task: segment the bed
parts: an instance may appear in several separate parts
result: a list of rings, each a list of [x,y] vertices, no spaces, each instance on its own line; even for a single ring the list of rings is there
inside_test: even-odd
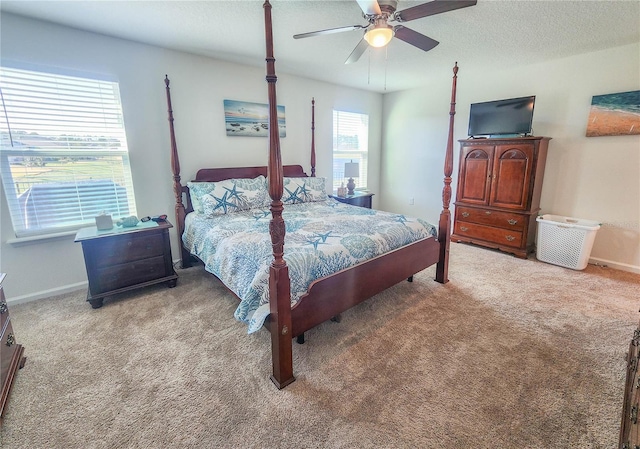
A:
[[[363,301],[431,266],[436,265],[436,282],[448,283],[448,270],[451,218],[449,209],[453,163],[453,127],[458,63],[453,68],[448,140],[444,168],[443,207],[437,227],[410,217],[346,205],[329,198],[322,198],[322,178],[315,177],[314,115],[312,111],[311,176],[299,165],[282,165],[278,132],[269,132],[269,157],[267,166],[199,169],[192,181],[182,185],[176,140],[169,77],[165,77],[171,147],[171,160],[175,198],[176,229],[181,239],[181,259],[183,268],[190,266],[195,257],[203,261],[206,269],[220,278],[241,300],[235,317],[249,323],[249,333],[265,325],[271,335],[272,357],[272,381],[279,390],[293,382],[292,339],[302,337],[306,331],[340,314]],[[269,120],[269,130],[277,130],[275,60],[273,53],[271,6],[268,0],[264,4]],[[300,195],[292,195],[291,181],[311,197],[310,201],[300,200]],[[340,228],[328,218],[331,212],[352,230]],[[238,203],[237,188],[250,192]],[[324,260],[317,266],[312,264],[313,254]],[[252,266],[253,271],[239,272],[238,266]],[[251,247],[258,250],[258,255],[250,255],[246,252]],[[227,201],[230,195],[236,195],[236,201]],[[232,267],[233,260],[244,261]],[[374,225],[367,220],[382,220]],[[225,280],[225,273],[233,273],[230,278]],[[204,250],[213,248],[213,255]]]

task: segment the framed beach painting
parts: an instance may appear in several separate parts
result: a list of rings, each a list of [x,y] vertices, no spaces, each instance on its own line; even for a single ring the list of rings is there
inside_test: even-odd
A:
[[[640,134],[640,91],[630,91],[604,95],[593,96],[586,132],[586,137],[606,136],[629,135]]]
[[[255,103],[224,99],[224,110],[226,130],[227,136],[268,137],[268,104]],[[285,108],[278,104],[277,109],[279,133],[279,137],[286,137]]]

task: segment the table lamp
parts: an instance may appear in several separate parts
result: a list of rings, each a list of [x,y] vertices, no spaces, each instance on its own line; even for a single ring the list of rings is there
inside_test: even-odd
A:
[[[356,186],[353,178],[359,178],[359,166],[358,162],[352,162],[345,163],[345,167],[344,176],[349,178],[347,185],[348,195],[354,195],[354,189]]]

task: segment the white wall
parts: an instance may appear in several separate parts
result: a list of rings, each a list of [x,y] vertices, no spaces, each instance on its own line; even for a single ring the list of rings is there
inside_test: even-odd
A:
[[[551,137],[541,201],[541,212],[599,221],[604,225],[598,232],[591,255],[593,260],[621,269],[640,272],[640,136],[584,137],[592,96],[640,89],[640,44],[635,44],[528,66],[488,72],[465,67],[464,61],[459,62],[457,109],[455,132],[453,185],[455,197],[459,151],[458,139],[466,138],[470,103],[531,95],[536,95],[533,127],[534,135]],[[446,144],[452,68],[429,68],[439,74],[423,88],[384,95],[383,120],[385,124],[383,139],[381,208],[424,217],[436,223],[442,207],[441,197],[432,193],[442,191],[444,149]],[[409,205],[410,197],[415,197],[415,205]]]
[[[223,99],[231,99],[267,103],[267,89],[264,66],[249,67],[107,37],[3,13],[1,18],[0,53],[2,59],[114,76],[119,80],[132,169],[138,216],[167,213],[173,223],[174,203],[164,77],[167,73],[171,81],[173,108],[183,183],[193,178],[198,168],[252,165],[267,165],[268,142],[266,138],[227,137],[224,124]],[[378,175],[380,164],[382,95],[278,73],[277,93],[278,103],[286,107],[287,137],[281,139],[283,163],[301,165],[310,171],[311,97],[316,99],[316,131],[317,175],[331,177],[332,137],[332,112],[334,108],[369,114],[371,128],[369,178],[372,191],[379,192]],[[84,286],[86,279],[81,245],[73,242],[73,236],[18,246],[6,243],[14,236],[4,192],[1,193],[0,271],[7,273],[4,288],[9,300],[17,301],[45,296]],[[171,233],[174,260],[179,257],[177,234]]]

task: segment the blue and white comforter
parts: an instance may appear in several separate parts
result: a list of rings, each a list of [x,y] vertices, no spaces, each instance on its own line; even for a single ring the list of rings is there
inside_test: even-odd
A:
[[[310,202],[285,206],[283,216],[286,226],[284,257],[288,266],[291,283],[291,306],[295,305],[313,281],[423,238],[435,237],[437,232],[435,227],[423,220],[385,212],[347,205],[328,198],[328,201]],[[260,329],[269,313],[269,267],[273,257],[269,229],[271,214],[269,209],[252,209],[209,218],[201,214],[191,213],[187,217],[183,239],[186,248],[204,262],[206,270],[214,274],[242,300],[234,314],[237,319],[249,324],[249,334]]]

